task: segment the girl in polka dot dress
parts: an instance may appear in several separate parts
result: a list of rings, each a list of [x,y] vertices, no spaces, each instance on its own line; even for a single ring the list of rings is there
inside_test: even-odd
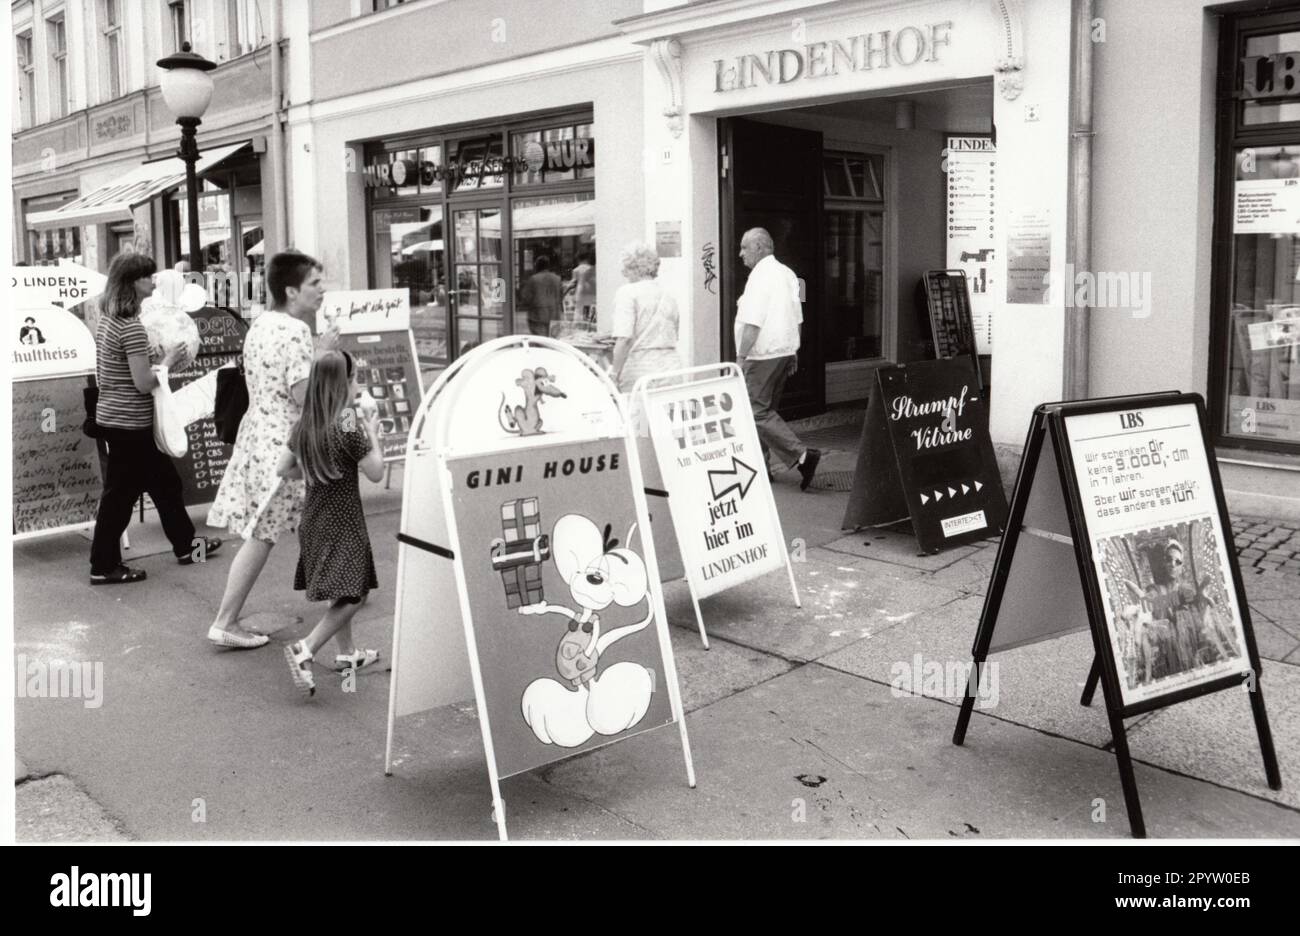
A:
[[[379,655],[375,650],[356,651],[350,623],[372,589],[378,586],[358,485],[358,468],[374,483],[380,480],[384,470],[377,412],[356,412],[351,404],[357,393],[352,358],[344,352],[330,350],[319,355],[312,364],[300,420],[294,427],[277,469],[281,477],[306,479],[306,496],[299,528],[300,552],[293,588],[306,591],[308,600],[331,602],[322,619],[306,638],[284,648],[296,688],[314,695],[313,656],[333,637],[341,649],[334,668],[359,670],[376,662]]]

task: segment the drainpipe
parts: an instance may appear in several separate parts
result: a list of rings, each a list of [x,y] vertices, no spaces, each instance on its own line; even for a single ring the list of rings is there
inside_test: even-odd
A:
[[[1066,258],[1076,272],[1089,271],[1091,263],[1091,163],[1093,131],[1092,122],[1092,86],[1093,44],[1091,40],[1091,25],[1093,17],[1093,0],[1072,0],[1071,131],[1069,154],[1070,191],[1068,196]],[[1067,304],[1065,308],[1065,334],[1063,391],[1065,399],[1084,399],[1089,391],[1090,311],[1087,307]],[[1073,283],[1063,282],[1064,289],[1073,290]]]
[[[282,0],[271,0],[270,8],[271,40],[271,58],[270,62],[271,82],[272,123],[268,148],[271,175],[274,181],[274,218],[273,237],[268,246],[273,247],[275,252],[283,251],[288,246],[288,179],[283,136],[284,97],[283,86],[283,74],[284,60],[281,47],[282,31]]]

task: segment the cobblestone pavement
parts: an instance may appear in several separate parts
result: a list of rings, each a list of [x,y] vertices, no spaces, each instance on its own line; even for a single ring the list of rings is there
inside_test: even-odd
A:
[[[1232,520],[1234,539],[1242,570],[1253,568],[1260,571],[1273,571],[1300,575],[1300,529],[1265,518],[1239,517]]]
[[[1300,527],[1267,518],[1240,516],[1232,519],[1235,546],[1242,570],[1300,575]],[[796,422],[791,424],[805,444],[821,448],[825,454],[855,454],[861,435],[861,414],[842,411],[833,411],[822,416]],[[852,486],[852,460],[845,460],[840,469],[819,472],[813,486],[825,490],[850,491]]]

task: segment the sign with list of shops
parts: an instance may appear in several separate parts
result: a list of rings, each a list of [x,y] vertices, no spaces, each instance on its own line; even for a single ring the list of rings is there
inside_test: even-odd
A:
[[[853,485],[842,528],[852,529],[910,518],[919,547],[924,553],[1000,534],[1006,519],[1006,502],[988,428],[988,416],[971,359],[965,356],[948,360],[929,361],[878,369],[868,406]]]
[[[405,457],[412,421],[423,397],[422,382],[412,335],[409,330],[342,334],[337,347],[352,355],[357,372],[357,384],[374,399],[380,419],[380,437],[385,462],[400,460]]]
[[[1263,699],[1259,660],[1216,462],[1210,446],[1204,403],[1199,395],[1171,392],[1041,405],[1035,411],[974,644],[973,667],[982,669],[989,654],[1090,627],[1097,652],[1080,703],[1089,706],[1098,683],[1102,685],[1132,833],[1143,838],[1145,831],[1123,719],[1224,689],[1247,688],[1270,788],[1282,787]],[[952,741],[962,745],[976,696],[968,687]]]
[[[971,315],[978,354],[992,354],[992,316],[995,292],[995,193],[996,145],[991,138],[980,136],[949,136],[945,153],[947,192],[947,214],[946,267],[965,272],[969,288]]]

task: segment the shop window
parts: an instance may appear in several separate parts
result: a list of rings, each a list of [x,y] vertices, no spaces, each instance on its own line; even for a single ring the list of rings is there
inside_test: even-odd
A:
[[[441,158],[441,145],[430,145],[396,150],[378,150],[367,153],[365,169],[365,186],[377,196],[388,198],[410,195],[426,195],[442,192],[444,171]]]
[[[1295,451],[1300,442],[1300,24],[1293,13],[1225,20],[1223,58],[1237,66],[1232,106],[1221,111],[1220,140],[1221,165],[1215,268],[1216,297],[1212,327],[1211,397],[1216,410],[1216,438],[1234,446]]]
[[[19,72],[18,79],[18,86],[20,126],[24,130],[35,125],[35,74],[31,31],[18,34],[15,38],[16,50],[16,61]]]
[[[267,293],[265,281],[265,233],[260,219],[248,219],[240,222],[240,245],[243,262],[243,276],[240,281],[241,289],[241,306],[254,314],[264,310],[267,300]]]
[[[596,327],[595,222],[594,193],[576,193],[571,195],[537,198],[516,198],[511,203],[511,223],[513,247],[515,294],[514,332],[566,337],[575,333],[594,332]]]
[[[595,170],[595,144],[591,122],[511,134],[511,150],[515,186],[571,181],[593,178]]]
[[[884,197],[883,175],[884,169],[884,156],[876,154],[841,154],[827,153],[823,159],[823,190],[826,198],[844,198],[883,201]]]
[[[445,266],[446,252],[442,205],[430,205],[377,209],[372,212],[373,289],[404,288],[409,290],[412,327],[419,361],[424,364],[445,365],[448,361],[447,321],[448,299]]]
[[[79,226],[28,232],[28,250],[29,262],[35,266],[55,266],[61,258],[78,263],[82,262],[81,234]]]

